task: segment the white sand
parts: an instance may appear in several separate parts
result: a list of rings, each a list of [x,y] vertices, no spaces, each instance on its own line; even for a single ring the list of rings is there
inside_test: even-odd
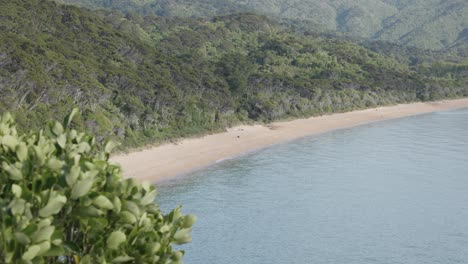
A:
[[[468,98],[463,99],[449,100],[425,103],[418,103],[406,104],[342,113],[283,122],[278,122],[267,125],[240,126],[231,128],[226,132],[206,136],[199,138],[181,140],[175,144],[167,144],[128,154],[124,154],[112,157],[111,161],[120,164],[123,168],[125,177],[133,177],[140,181],[146,181],[157,182],[190,172],[213,164],[220,161],[234,157],[275,144],[297,139],[302,137],[360,125],[373,122],[444,110],[450,110],[468,107]]]

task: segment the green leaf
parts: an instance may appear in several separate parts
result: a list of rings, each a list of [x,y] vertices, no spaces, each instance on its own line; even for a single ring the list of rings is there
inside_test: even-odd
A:
[[[115,231],[111,233],[107,240],[107,247],[110,249],[114,249],[114,250],[118,249],[119,246],[126,241],[126,235],[121,231]]]
[[[92,260],[90,256],[88,255],[87,255],[82,258],[81,259],[79,263],[80,264],[92,264]]]
[[[178,239],[174,240],[174,244],[179,245],[186,244],[192,242],[192,237],[190,236],[184,236],[186,237],[182,237]]]
[[[182,227],[185,228],[191,228],[195,223],[197,219],[198,218],[194,215],[188,215],[184,217],[184,219]]]
[[[117,213],[119,213],[121,211],[121,207],[122,207],[120,199],[116,196],[115,196],[113,200],[114,211]]]
[[[19,185],[15,184],[13,184],[12,187],[12,193],[16,196],[14,197],[20,198],[22,194],[22,189]]]
[[[119,145],[119,144],[113,141],[108,141],[106,144],[104,149],[105,153],[110,154],[113,150],[113,149]]]
[[[56,246],[60,246],[63,242],[63,240],[59,239],[54,239],[53,241],[52,239],[52,244]]]
[[[33,243],[39,243],[45,241],[50,241],[52,235],[55,230],[55,227],[53,226],[46,226],[37,231],[31,236]]]
[[[16,149],[16,153],[19,160],[21,161],[25,161],[27,159],[28,155],[28,150],[27,146],[24,142],[20,142],[17,147]]]
[[[42,256],[44,254],[48,252],[51,247],[51,245],[50,241],[44,241],[39,244],[37,245],[39,245],[41,249],[40,250],[37,254],[38,256]]]
[[[46,206],[39,210],[39,215],[44,218],[46,218],[52,215],[59,213],[67,201],[66,197],[62,195],[55,195],[57,196],[50,197],[48,202]]]
[[[17,241],[21,244],[26,245],[30,244],[31,242],[30,238],[25,234],[21,232],[17,232],[14,234],[16,241]]]
[[[5,147],[11,150],[15,150],[16,146],[20,143],[19,142],[17,138],[10,135],[4,135],[1,140],[1,144]]]
[[[47,165],[50,169],[54,171],[58,171],[63,167],[64,163],[63,161],[59,161],[58,159],[54,158],[50,158],[47,163]]]
[[[14,120],[13,116],[9,112],[5,112],[1,117],[0,115],[0,121],[2,121],[6,124],[9,124],[13,122]]]
[[[145,206],[146,205],[153,203],[154,203],[155,199],[157,195],[157,191],[155,190],[154,190],[153,191],[146,193],[144,197],[141,199],[140,203]]]
[[[93,169],[90,170],[82,174],[82,179],[94,178],[95,177],[99,174],[99,170]]]
[[[40,229],[51,225],[52,223],[51,219],[46,218],[46,219],[41,220],[37,225],[37,228]]]
[[[15,198],[10,204],[10,208],[13,215],[21,215],[23,214],[25,209],[26,201],[22,199]]]
[[[114,206],[113,205],[113,204],[108,198],[103,195],[99,195],[98,197],[94,199],[93,204],[102,209],[112,210]]]
[[[104,213],[103,211],[93,206],[89,206],[87,207],[81,208],[76,211],[77,212],[76,214],[80,216],[85,218],[88,217],[97,217],[103,215]]]
[[[141,186],[143,189],[144,190],[147,192],[150,191],[151,187],[151,184],[148,182],[146,181],[142,183]]]
[[[16,166],[10,165],[5,162],[3,162],[2,165],[3,169],[9,174],[9,178],[16,181],[21,180],[23,179],[23,175],[20,169],[19,170]]]
[[[127,211],[122,211],[119,215],[119,220],[123,222],[128,224],[132,224],[136,223],[137,219],[133,214]]]
[[[179,218],[181,218],[183,216],[181,212],[180,213],[181,206],[179,206],[176,208],[171,212],[172,216],[172,221],[175,222],[179,220]]]
[[[123,263],[128,262],[134,260],[134,258],[129,256],[121,256],[114,258],[112,261],[112,263]]]
[[[79,111],[79,109],[78,108],[74,108],[71,112],[71,113],[66,116],[64,120],[64,125],[65,127],[69,127],[70,124],[74,117]]]
[[[150,224],[150,222],[147,215],[147,212],[144,212],[140,218],[139,221],[139,227],[145,227]]]
[[[51,245],[51,248],[47,251],[39,255],[46,257],[56,257],[65,255],[65,249],[61,246]]]
[[[55,122],[53,127],[52,128],[52,132],[57,136],[62,135],[64,131],[63,125],[58,122]]]
[[[174,252],[173,253],[172,258],[174,261],[178,261],[181,260],[184,254],[184,252],[180,251],[176,251]]]
[[[42,147],[38,146],[33,146],[34,151],[36,155],[36,157],[38,160],[39,165],[43,165],[46,158],[46,156]]]
[[[78,145],[78,146],[76,150],[77,152],[81,154],[82,153],[86,153],[90,151],[91,149],[90,145],[88,143],[84,142],[83,142],[79,144]]]
[[[192,239],[190,235],[191,229],[187,228],[186,229],[182,229],[177,231],[174,236],[174,240],[175,244],[183,244],[191,242]]]
[[[124,208],[134,214],[137,218],[140,217],[141,213],[139,208],[137,204],[133,202],[129,201],[125,201]]]
[[[58,136],[56,140],[57,140],[57,144],[61,147],[59,148],[65,149],[66,144],[67,140],[67,139],[65,134],[62,134]]]
[[[179,239],[184,237],[190,234],[191,230],[192,229],[186,228],[182,229],[181,229],[176,232],[174,236],[175,239]]]
[[[26,252],[22,255],[22,259],[26,261],[30,261],[34,259],[37,256],[41,249],[41,247],[37,245],[32,245],[34,246],[29,247]]]
[[[12,262],[14,255],[15,252],[13,251],[9,251],[5,252],[5,258],[4,258],[6,263],[12,263]]]
[[[161,226],[159,230],[161,233],[166,233],[170,231],[171,230],[171,226],[173,225],[164,224],[166,225]]]
[[[161,248],[161,244],[158,242],[153,243],[147,244],[147,251],[150,252],[152,253],[150,254],[156,254]]]
[[[75,185],[73,186],[71,194],[71,199],[77,199],[87,194],[90,190],[94,182],[94,179],[92,178],[87,178],[89,179],[85,179],[77,181]]]
[[[99,229],[103,229],[107,227],[108,226],[108,222],[107,218],[101,217],[91,217],[93,218],[89,218],[89,225],[93,227],[94,228]]]
[[[75,184],[80,174],[80,172],[81,170],[79,166],[75,165],[76,166],[71,167],[70,172],[65,175],[65,179],[69,187],[73,186]]]

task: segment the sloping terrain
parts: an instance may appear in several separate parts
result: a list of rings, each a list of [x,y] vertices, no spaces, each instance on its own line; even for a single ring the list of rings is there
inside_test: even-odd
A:
[[[129,1],[117,0],[112,1],[102,0],[59,0],[69,3],[76,4],[92,8],[115,8],[126,12],[135,11],[145,15],[152,14],[174,17],[213,17],[218,15],[245,12],[253,12],[279,18],[291,22],[307,23],[316,31],[338,31],[354,36],[374,40],[390,41],[410,46],[415,46],[420,48],[437,50],[454,46],[467,46],[463,36],[468,28],[468,2],[464,0],[340,0],[245,0],[241,1],[227,0],[220,1],[216,0],[133,0]]]
[[[0,112],[13,111],[22,130],[36,129],[52,118],[61,118],[74,107],[79,107],[83,114],[75,120],[74,126],[84,128],[98,136],[98,141],[111,136],[130,146],[138,146],[167,139],[218,130],[239,122],[268,121],[291,116],[305,116],[344,111],[379,105],[468,95],[466,78],[461,78],[466,71],[466,63],[460,60],[442,64],[428,60],[412,64],[399,59],[397,47],[385,56],[353,43],[332,38],[298,35],[264,17],[251,14],[222,16],[211,20],[168,18],[154,16],[142,17],[136,14],[125,15],[112,11],[95,11],[38,0],[0,0]]]

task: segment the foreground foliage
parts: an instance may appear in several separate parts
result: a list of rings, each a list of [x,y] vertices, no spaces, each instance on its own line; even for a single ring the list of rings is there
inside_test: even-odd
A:
[[[182,244],[191,241],[190,233],[191,227],[195,220],[194,215],[183,216],[177,208],[165,216],[154,202],[156,191],[154,187],[148,184],[141,185],[130,179],[122,180],[120,167],[109,163],[108,158],[113,145],[109,142],[105,147],[105,151],[98,151],[94,137],[69,128],[72,115],[68,116],[63,124],[56,122],[43,131],[29,135],[18,135],[13,118],[7,113],[0,117],[0,225],[0,263],[127,263],[180,263],[184,252],[172,248],[172,244]]]

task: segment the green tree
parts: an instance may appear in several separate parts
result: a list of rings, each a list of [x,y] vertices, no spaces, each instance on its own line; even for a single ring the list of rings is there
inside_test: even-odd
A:
[[[255,66],[250,59],[246,56],[240,53],[236,52],[237,53],[231,53],[224,56],[220,63],[222,74],[225,78],[230,88],[233,93],[239,95],[243,95],[246,91],[248,83],[249,77],[255,69]]]

